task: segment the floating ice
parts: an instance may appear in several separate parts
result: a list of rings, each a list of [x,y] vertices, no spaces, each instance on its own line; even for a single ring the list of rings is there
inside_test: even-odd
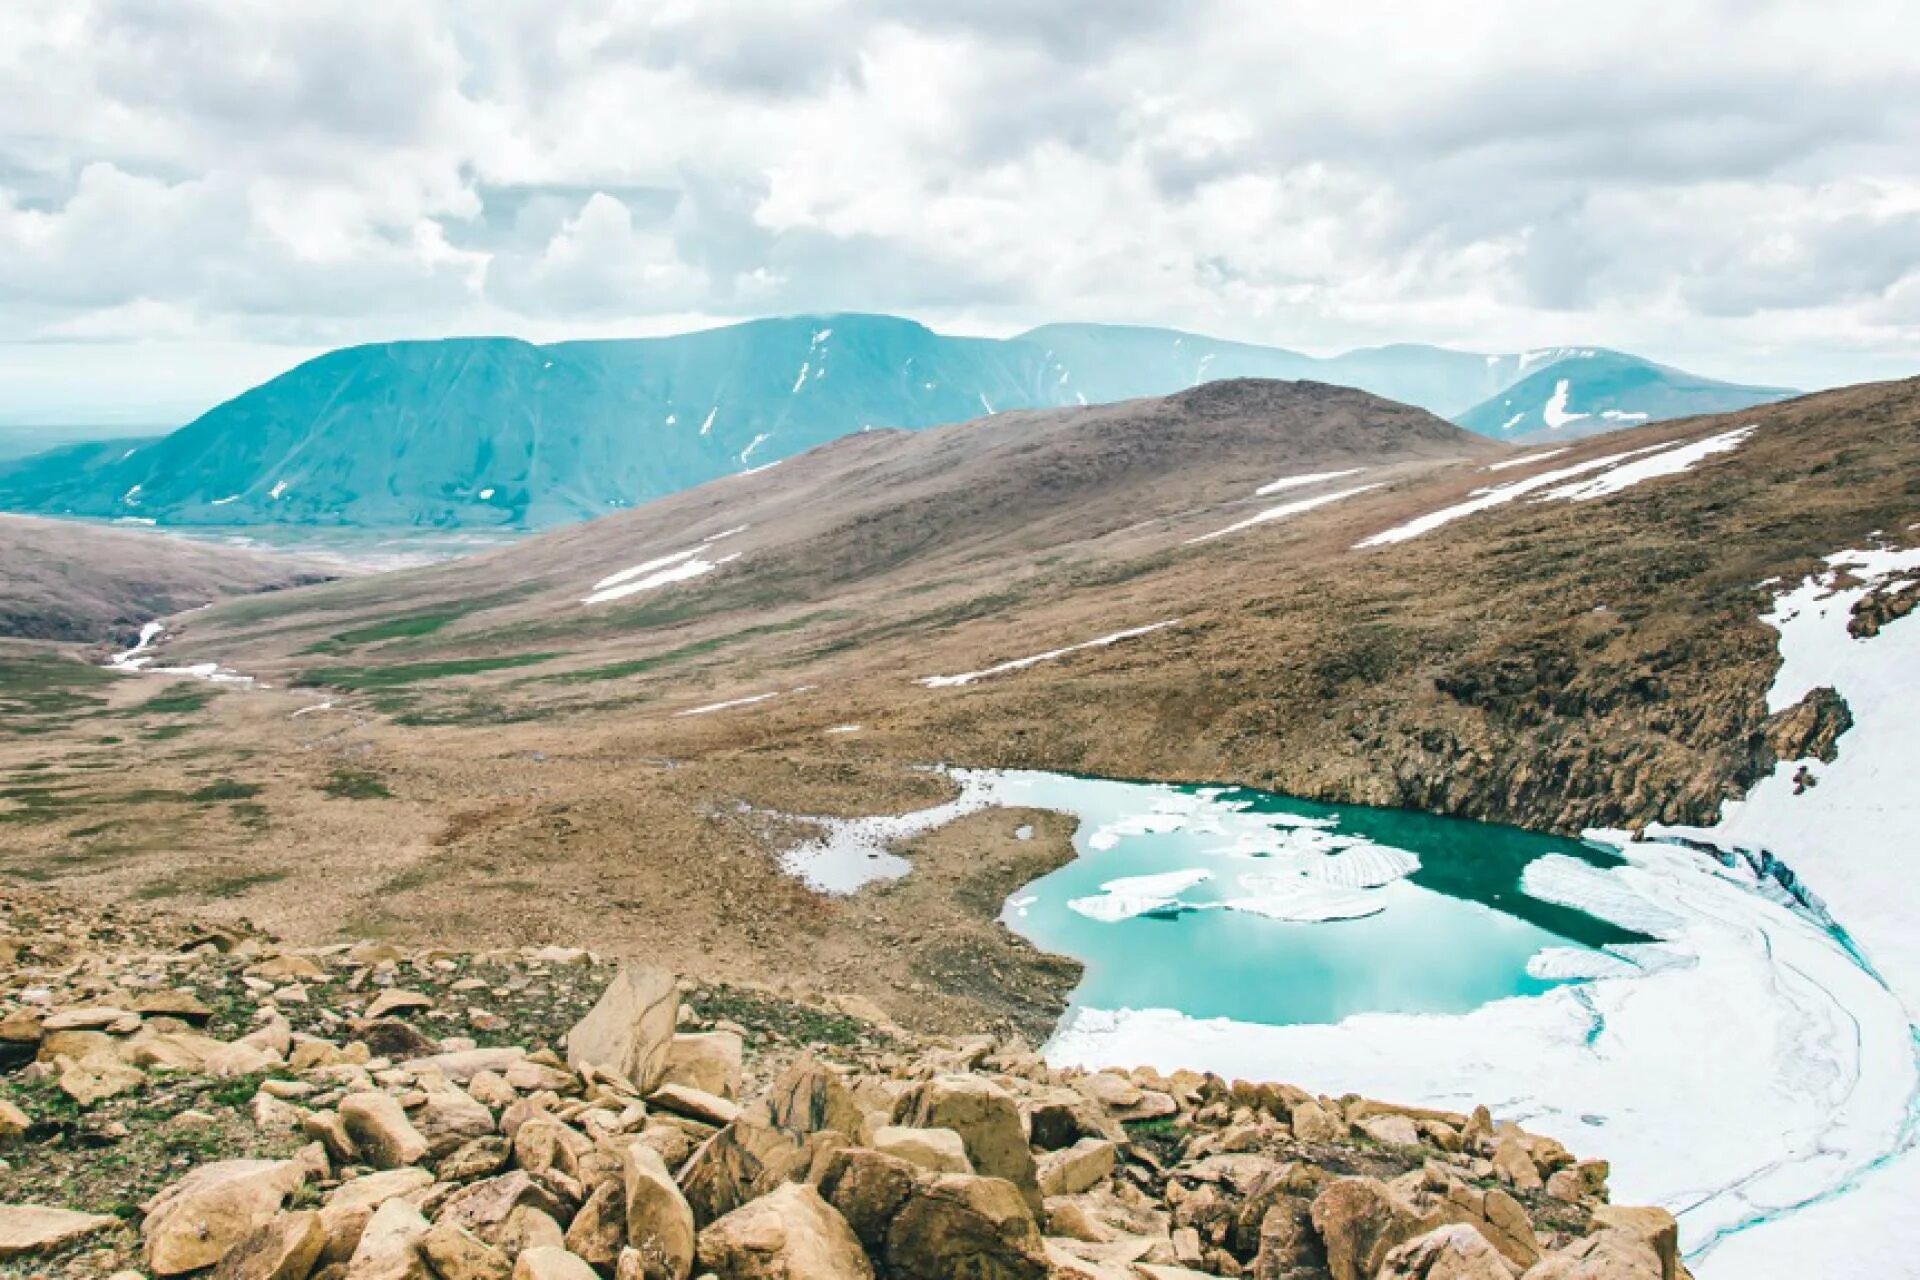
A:
[[[1386,906],[1383,895],[1341,887],[1302,875],[1258,873],[1241,875],[1237,880],[1247,894],[1223,900],[1219,905],[1225,909],[1259,915],[1269,919],[1299,923],[1310,923],[1362,918],[1383,911]]]
[[[1067,907],[1079,914],[1099,921],[1112,922],[1179,906],[1178,896],[1188,889],[1212,879],[1214,873],[1202,867],[1177,871],[1119,878],[1101,884],[1102,894],[1068,900]]]
[[[1585,980],[1626,976],[1639,973],[1638,967],[1622,958],[1604,952],[1577,947],[1547,947],[1528,959],[1526,970],[1529,976],[1542,980]]]

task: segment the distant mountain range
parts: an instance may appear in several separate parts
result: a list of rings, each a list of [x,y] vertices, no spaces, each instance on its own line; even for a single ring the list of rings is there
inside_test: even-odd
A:
[[[674,337],[539,345],[497,337],[365,345],[327,353],[233,399],[165,437],[73,445],[0,464],[0,508],[187,525],[553,527],[633,506],[725,475],[754,470],[838,437],[874,427],[919,428],[1014,410],[1115,402],[1237,377],[1307,380],[1350,386],[1427,409],[1494,438],[1569,425],[1585,432],[1699,412],[1729,411],[1784,397],[1785,390],[1714,382],[1610,350],[1552,349],[1515,355],[1480,355],[1406,344],[1321,357],[1158,329],[1076,324],[1046,326],[1007,340],[949,337],[896,317],[851,314],[762,320]]]

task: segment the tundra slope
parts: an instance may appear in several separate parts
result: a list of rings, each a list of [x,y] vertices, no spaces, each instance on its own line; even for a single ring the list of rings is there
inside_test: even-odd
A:
[[[200,544],[146,530],[105,528],[80,523],[0,515],[0,637],[87,643],[121,640],[131,643],[142,624],[153,618],[208,604],[220,598],[317,583],[331,576],[316,567],[253,551]]]

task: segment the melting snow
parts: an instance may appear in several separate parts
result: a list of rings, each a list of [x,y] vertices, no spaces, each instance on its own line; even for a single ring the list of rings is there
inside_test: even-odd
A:
[[[1001,663],[987,669],[959,674],[922,677],[916,682],[928,688],[943,688],[965,686],[978,680],[1037,665],[1078,651],[1107,646],[1125,640],[1145,635],[1176,624],[1179,619],[1172,619],[1118,632],[1092,640]]]
[[[709,435],[714,424],[717,413],[717,404],[710,409],[699,429],[699,434],[703,436]]]
[[[1605,419],[1612,421],[1636,423],[1648,421],[1650,415],[1644,412],[1632,412],[1610,409],[1602,412],[1601,416]]]
[[[811,367],[810,362],[803,362],[792,388],[792,393],[798,393],[808,378]]]
[[[492,488],[486,488],[479,491],[478,496],[480,500],[485,501],[492,499],[496,491]]]
[[[151,659],[138,658],[149,649],[153,641],[164,632],[164,624],[157,620],[144,623],[134,646],[113,656],[109,661],[109,665],[116,667],[130,667],[138,669]]]
[[[1282,478],[1261,486],[1255,490],[1255,496],[1267,496],[1279,492],[1309,486],[1323,482],[1358,474],[1365,468],[1353,468],[1344,470],[1315,473],[1300,474]]]
[[[675,718],[704,715],[726,710],[757,704],[779,696],[779,690],[705,705],[675,713]]]
[[[1203,542],[1261,524],[1303,513],[1380,487],[1380,484],[1370,484],[1300,500],[1267,509],[1224,528],[1186,540],[1186,545]]]
[[[1488,465],[1483,469],[1490,472],[1496,472],[1544,461],[1571,451],[1570,446],[1534,453]]]
[[[581,601],[587,605],[603,603],[704,575],[739,558],[740,552],[713,560],[703,558],[705,552],[722,540],[744,531],[747,526],[740,526],[714,535],[695,547],[665,555],[613,573],[595,583],[589,596]]]
[[[280,480],[273,486],[268,495],[270,500],[276,500],[282,496],[289,486],[289,482],[285,480]]]
[[[1609,496],[1646,480],[1685,472],[1707,457],[1733,451],[1758,429],[1749,425],[1671,449],[1610,470],[1590,480],[1550,490],[1537,501],[1565,500],[1584,501]]]
[[[979,396],[980,403],[985,412],[990,416],[994,415],[996,411],[987,396],[982,392]]]
[[[1515,414],[1503,423],[1501,429],[1503,431],[1509,431],[1513,428],[1521,423],[1525,419],[1526,415],[1524,411]]]
[[[1567,411],[1570,383],[1569,379],[1558,379],[1553,395],[1542,410],[1542,418],[1549,429],[1556,429],[1589,416],[1585,413],[1572,413]]]
[[[236,494],[213,500],[210,505],[215,506],[222,506],[227,505],[238,500],[241,495]]]
[[[752,454],[766,441],[770,438],[770,433],[758,433],[738,456],[738,460],[743,466],[747,465]]]
[[[827,734],[846,734],[860,732],[862,725],[849,723],[830,727],[822,731]]]
[[[121,501],[128,504],[137,505],[138,496],[142,490],[143,486],[137,482],[129,488],[123,495]]]
[[[1527,494],[1576,477],[1587,474],[1666,447],[1656,445],[1640,449],[1607,455],[1495,487],[1476,491],[1468,500],[1433,512],[1365,539],[1355,545],[1357,550],[1410,540],[1464,517],[1505,504]]]

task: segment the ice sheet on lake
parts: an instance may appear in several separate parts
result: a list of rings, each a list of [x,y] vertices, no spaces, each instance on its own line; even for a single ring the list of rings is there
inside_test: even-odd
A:
[[[1219,905],[1225,909],[1255,914],[1270,919],[1301,923],[1312,923],[1361,918],[1383,911],[1387,905],[1383,894],[1339,886],[1301,874],[1253,873],[1238,876],[1239,887],[1247,890],[1246,894],[1223,900]]]
[[[1002,663],[982,670],[958,674],[921,677],[916,682],[927,688],[944,688],[965,686],[977,680],[1023,669],[1077,652],[1106,646],[1145,635],[1177,624],[1180,619],[1171,619],[1113,633],[1102,637]]]
[[[1587,948],[1558,946],[1544,948],[1528,959],[1526,966],[1527,975],[1540,980],[1585,980],[1626,976],[1639,973],[1638,966],[1617,956]]]

